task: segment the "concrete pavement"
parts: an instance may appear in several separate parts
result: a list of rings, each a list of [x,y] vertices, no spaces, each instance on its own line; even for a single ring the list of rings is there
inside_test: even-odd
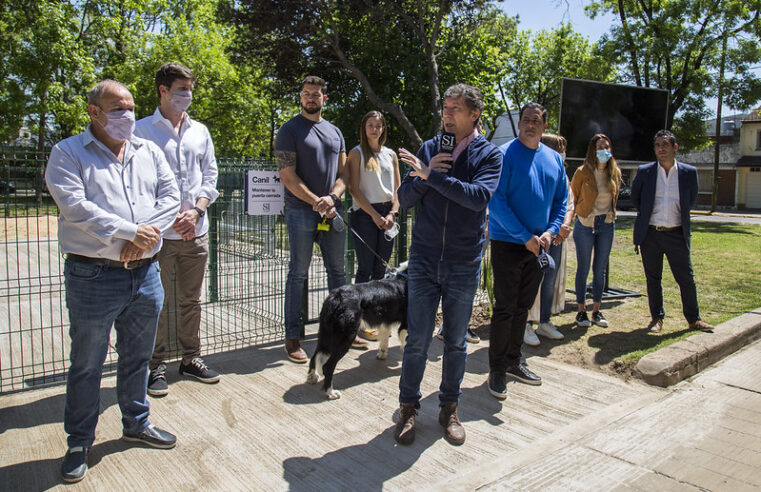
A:
[[[493,461],[440,485],[445,490],[681,490],[748,491],[761,489],[761,342],[755,342],[691,379],[681,382],[665,393],[652,393],[607,407],[520,451]]]

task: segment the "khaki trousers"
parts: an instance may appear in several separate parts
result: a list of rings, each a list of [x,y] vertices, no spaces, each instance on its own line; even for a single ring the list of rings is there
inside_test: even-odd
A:
[[[199,335],[201,315],[200,297],[208,258],[208,238],[206,234],[189,241],[164,239],[158,258],[161,271],[161,282],[165,291],[164,303],[158,324],[153,355],[150,365],[152,370],[178,352],[178,341],[182,348],[182,363],[187,364],[195,357],[200,356],[200,339]]]

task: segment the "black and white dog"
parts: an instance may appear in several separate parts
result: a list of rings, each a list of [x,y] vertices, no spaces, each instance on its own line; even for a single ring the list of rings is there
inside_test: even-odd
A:
[[[379,344],[378,359],[387,359],[390,331],[396,328],[403,352],[407,334],[406,324],[407,310],[407,288],[406,271],[407,265],[405,261],[396,271],[386,278],[359,284],[347,284],[332,291],[324,301],[320,314],[317,346],[310,362],[307,383],[318,384],[319,377],[324,375],[323,389],[330,400],[341,398],[340,392],[331,388],[334,371],[338,362],[349,350],[360,328],[377,330]]]

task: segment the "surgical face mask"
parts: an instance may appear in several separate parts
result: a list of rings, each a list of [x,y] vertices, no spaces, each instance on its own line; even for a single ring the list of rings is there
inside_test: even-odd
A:
[[[172,91],[172,95],[170,101],[173,110],[178,113],[181,114],[186,111],[189,107],[191,103],[192,99],[192,91],[188,90],[176,90]]]
[[[135,114],[133,110],[119,110],[106,113],[107,121],[106,125],[102,125],[108,135],[115,140],[120,141],[128,140],[132,137],[135,126]]]
[[[565,161],[566,157],[566,152],[561,152],[560,155],[562,160]]]
[[[606,149],[599,149],[601,150],[597,150],[596,155],[600,163],[607,163],[607,162],[612,156],[612,154],[610,150]]]

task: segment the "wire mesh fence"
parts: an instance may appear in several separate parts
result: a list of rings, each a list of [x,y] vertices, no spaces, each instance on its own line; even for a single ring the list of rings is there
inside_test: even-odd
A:
[[[64,380],[68,367],[69,338],[63,274],[64,261],[57,242],[58,209],[45,188],[43,177],[47,154],[22,149],[0,148],[0,171],[3,175],[0,208],[0,258],[4,259],[5,268],[0,268],[0,393],[26,389]],[[288,237],[283,216],[249,216],[244,211],[244,174],[248,169],[275,170],[274,162],[264,159],[218,159],[220,196],[209,209],[209,259],[202,297],[201,345],[203,354],[219,353],[283,339],[283,304],[289,257]],[[322,302],[327,295],[327,275],[316,245],[310,270],[303,318],[307,323],[316,320]],[[413,214],[402,212],[400,219],[401,228],[390,264],[395,265],[405,260]],[[168,351],[180,357],[182,349],[176,337],[176,306],[168,306],[165,313],[170,324]],[[347,276],[351,276],[355,269],[353,234],[347,234],[346,263]],[[116,362],[115,335],[112,331],[104,372],[114,371]]]

